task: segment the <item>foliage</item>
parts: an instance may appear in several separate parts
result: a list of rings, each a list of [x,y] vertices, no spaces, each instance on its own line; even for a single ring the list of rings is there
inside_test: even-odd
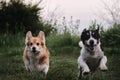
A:
[[[97,29],[98,26],[100,26],[100,32],[102,45],[106,47],[116,47],[114,48],[119,47],[120,47],[120,24],[115,24],[111,27],[106,30],[102,28],[104,27],[100,25],[96,26],[96,21],[95,21],[93,22],[92,23],[89,27],[89,29]]]
[[[53,34],[49,36],[45,39],[47,39],[47,46],[51,49],[57,50],[56,49],[62,50],[62,48],[66,48],[65,47],[67,48],[65,49],[70,48],[78,47],[79,37],[78,36],[74,36],[69,33],[65,33],[67,34],[60,34],[62,35],[58,34]]]
[[[69,33],[67,33],[65,34],[60,35],[56,34],[52,34],[46,37],[46,44],[50,52],[50,69],[47,76],[45,80],[76,80],[77,78],[78,69],[77,68],[77,59],[80,53],[79,54],[80,49],[78,47],[79,36],[74,36]],[[25,46],[24,45],[25,35],[21,34],[23,33],[17,33],[19,34],[11,35],[12,34],[6,35],[0,35],[0,49],[1,47],[0,54],[0,76],[0,80],[38,80],[38,76],[41,77],[40,73],[32,72],[27,72],[25,69],[25,68],[22,57],[23,51]],[[107,64],[109,68],[109,71],[101,74],[101,72],[96,72],[93,76],[93,80],[119,80],[119,76],[120,68],[119,69],[120,63],[119,65],[120,60],[118,56],[120,56],[119,54],[120,52],[119,48],[109,48],[105,49],[105,54],[106,54],[108,58],[108,62]],[[114,65],[111,64],[115,63],[114,64]],[[106,44],[108,44],[107,42]],[[54,54],[55,53],[57,54]],[[116,53],[118,54],[115,54]]]
[[[42,77],[40,73],[32,72],[27,72],[24,65],[22,57],[23,51],[23,46],[17,46],[13,44],[13,46],[8,48],[7,46],[1,47],[0,54],[0,80],[39,80],[38,78]],[[73,53],[68,50],[65,52],[69,52],[68,53],[64,53],[65,50],[62,51],[62,53],[54,55],[53,54],[51,50],[50,59],[50,68],[47,76],[45,80],[76,80],[77,78],[78,71],[77,66],[77,59],[79,55],[79,48],[78,50],[72,49],[74,51]],[[120,63],[119,65],[120,60],[118,56],[120,56],[119,54],[117,54],[107,55],[110,53],[106,54],[108,58],[108,62],[107,65],[109,69],[109,71],[107,72],[102,72],[101,74],[101,71],[95,72],[95,74],[93,76],[93,80],[119,80],[120,67],[119,69]],[[57,53],[58,51],[56,50],[55,52]],[[84,79],[82,80],[86,80],[88,79]],[[54,49],[55,48],[51,49],[54,50]],[[120,53],[119,51],[118,53]],[[114,62],[114,66],[113,64]],[[42,80],[41,78],[40,80]]]
[[[74,51],[72,50],[78,48],[79,37],[78,36],[74,36],[69,33],[65,33],[67,34],[53,34],[49,36],[45,39],[47,39],[47,46],[49,47],[50,51],[53,51],[51,52],[57,54],[60,53],[63,51],[66,53],[68,53]],[[57,53],[56,52],[57,50]]]
[[[2,0],[0,3],[0,33],[11,33],[15,34],[19,32],[25,32],[25,33],[29,30],[33,32],[34,33],[38,32],[37,33],[41,30],[44,30],[47,35],[51,32],[49,31],[52,31],[53,27],[49,24],[45,24],[42,22],[42,18],[40,16],[41,12],[41,8],[37,6],[39,5],[37,4],[33,4],[35,5],[30,4],[26,5],[24,2],[24,0],[11,0],[8,2],[7,2],[4,0]]]
[[[120,25],[115,25],[117,24],[113,25],[114,26],[108,29],[102,33],[102,41],[104,46],[111,47],[120,47]]]
[[[99,25],[100,27],[100,33],[101,37],[102,45],[108,47],[120,47],[120,25],[115,24],[110,28],[109,28],[106,30],[103,29],[103,26]],[[97,28],[96,23],[97,22],[93,22],[92,25],[90,25],[89,29],[96,29]]]
[[[78,35],[79,34],[80,24],[80,20],[79,19],[75,20],[74,19],[72,16],[69,18],[63,17],[58,20],[57,18],[57,20],[51,19],[51,22],[54,27],[57,28],[57,33],[59,34],[63,34],[70,33],[72,35]]]
[[[4,47],[4,46],[8,47],[17,46],[15,47],[22,46],[24,45],[25,38],[22,36],[26,36],[21,33],[18,33],[14,35],[10,34],[6,34],[0,35],[0,47]]]
[[[53,80],[53,77],[56,80],[76,80],[77,78],[77,55],[79,55],[79,50],[78,46],[77,49],[73,48],[77,46],[78,38],[74,36],[72,36],[68,33],[63,35],[53,34],[46,37],[46,44],[50,52],[50,69],[46,78],[46,80]],[[19,34],[14,35],[8,34],[10,35],[1,35],[0,38],[1,39],[0,44],[1,45],[0,48],[1,48],[0,55],[0,63],[3,62],[2,66],[1,64],[0,67],[0,75],[1,75],[0,79],[3,80],[8,80],[6,79],[13,80],[24,80],[33,79],[34,80],[38,79],[38,76],[41,77],[40,73],[33,72],[31,73],[26,71],[24,65],[22,58],[22,54],[25,46],[24,43],[25,38],[23,34],[19,33]],[[56,55],[54,54],[55,52],[56,54]],[[7,77],[4,77],[5,76]]]

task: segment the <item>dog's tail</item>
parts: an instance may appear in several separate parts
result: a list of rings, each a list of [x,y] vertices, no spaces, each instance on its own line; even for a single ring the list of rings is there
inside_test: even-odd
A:
[[[82,40],[81,42],[80,40],[79,45],[82,49],[83,45]]]

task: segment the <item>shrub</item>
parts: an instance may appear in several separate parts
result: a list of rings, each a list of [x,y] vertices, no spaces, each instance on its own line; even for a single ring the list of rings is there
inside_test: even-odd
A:
[[[27,6],[24,2],[24,0],[11,0],[8,2],[5,1],[7,0],[3,0],[1,1],[0,2],[0,33],[2,34],[6,33],[4,34],[8,33],[17,34],[18,32],[22,32],[26,33],[29,30],[33,32],[33,33],[37,33],[41,30],[45,31],[46,35],[47,35],[53,30],[51,29],[55,29],[49,24],[47,24],[43,23],[42,18],[40,16],[41,12],[41,8],[37,6],[40,4],[35,4],[33,5],[29,3]]]
[[[102,36],[102,42],[104,46],[109,47],[120,47],[120,25],[113,25],[113,27],[112,27],[107,30],[103,32],[101,38]]]

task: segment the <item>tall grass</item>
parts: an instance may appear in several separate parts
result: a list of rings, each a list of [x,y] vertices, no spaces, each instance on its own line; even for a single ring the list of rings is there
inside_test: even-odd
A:
[[[24,39],[23,34],[19,33],[18,34],[12,35],[13,34],[8,34],[0,35],[0,47],[13,47],[14,46],[19,47],[24,45]]]
[[[73,47],[77,47],[77,42],[78,38],[76,37],[74,37],[69,34],[64,34],[66,35],[51,35],[47,37],[46,38],[46,43],[51,53],[50,60],[50,69],[48,73],[47,78],[46,80],[76,80],[77,72],[77,58],[76,54],[79,54],[79,50],[74,49]],[[34,80],[34,79],[36,80],[40,74],[38,73],[30,73],[25,70],[24,64],[22,58],[22,57],[24,46],[25,35],[21,34],[12,35],[10,34],[4,34],[6,35],[1,35],[0,38],[1,38],[0,43],[1,50],[0,51],[0,80]],[[61,54],[59,53],[65,53],[64,56]],[[53,54],[58,53],[55,55]]]
[[[46,78],[46,80],[76,80],[77,78],[78,69],[77,68],[77,59],[80,53],[79,52],[80,50],[78,46],[79,38],[79,36],[73,35],[70,34],[70,33],[67,33],[63,34],[52,34],[46,37],[46,44],[50,52],[50,69]],[[0,74],[0,80],[34,80],[38,79],[39,73],[31,73],[26,71],[24,65],[22,58],[23,50],[25,46],[24,42],[25,40],[25,34],[21,33],[19,33],[14,35],[8,34],[0,35]],[[119,61],[120,63],[119,55],[120,57],[120,51],[119,47],[112,46],[110,47],[106,47],[105,50],[105,56],[106,54],[108,58],[108,62],[107,65],[109,69],[108,72],[102,73],[102,75],[100,71],[97,71],[93,77],[93,80],[118,80],[120,79],[119,75],[120,71],[119,65],[120,66]],[[117,41],[118,42],[119,40],[119,34],[117,37],[116,35],[120,33],[116,31],[119,31],[118,28],[114,30],[112,29],[109,30],[105,33],[101,35],[104,46],[110,45],[112,43]],[[113,44],[119,45],[120,44],[116,43]],[[114,41],[108,41],[109,39]],[[116,40],[114,39],[117,38]],[[111,42],[110,44],[108,43]],[[84,78],[83,80],[85,80]],[[112,37],[114,38],[111,38]]]
[[[65,33],[67,34],[61,34],[63,35],[57,34],[52,34],[46,37],[46,44],[52,54],[56,53],[54,54],[63,53],[69,53],[73,51],[73,49],[78,49],[78,44],[79,38],[78,36],[74,36],[69,33]],[[11,34],[5,34],[0,36],[0,47],[4,47],[10,49],[8,48],[17,47],[15,48],[19,47],[24,48],[25,44],[24,45],[25,41],[25,34],[20,33],[18,34],[13,35]],[[35,34],[32,35],[36,36]]]
[[[52,50],[52,53],[56,53],[57,50],[57,53],[62,53],[62,51],[68,51],[65,53],[68,53],[72,51],[73,49],[78,48],[79,37],[77,36],[73,36],[69,33],[65,33],[67,34],[58,35],[54,34],[49,36],[46,38],[47,42],[47,45],[51,52]]]
[[[76,80],[77,78],[77,71],[78,73],[77,64],[77,59],[80,53],[79,54],[80,49],[78,47],[79,36],[72,36],[69,34],[59,35],[55,34],[46,37],[46,44],[48,48],[50,51],[50,69],[46,78],[46,80]],[[12,35],[8,34],[10,35],[1,35],[0,38],[1,39],[0,42],[0,80],[34,80],[38,79],[39,73],[29,72],[26,71],[25,68],[22,58],[23,51],[24,47],[24,43],[25,35],[21,34]],[[109,70],[108,72],[104,73],[101,76],[101,72],[97,71],[93,78],[93,80],[118,80],[120,79],[119,75],[120,71],[119,65],[120,66],[119,62],[120,60],[118,56],[119,56],[120,50],[116,51],[117,50],[112,50],[111,48],[107,48],[106,50],[105,48],[105,54],[107,55],[108,59],[108,63],[107,63]],[[114,54],[116,52],[119,54]]]
[[[120,47],[120,25],[113,25],[112,27],[102,33],[101,37],[102,39],[103,45],[109,47],[116,47],[114,48]]]

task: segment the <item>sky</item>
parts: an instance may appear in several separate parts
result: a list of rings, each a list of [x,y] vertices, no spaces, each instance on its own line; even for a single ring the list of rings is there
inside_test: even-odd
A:
[[[105,26],[106,29],[108,24],[103,20],[102,21],[101,15],[104,10],[103,10],[104,8],[103,3],[102,1],[106,2],[107,1],[108,1],[107,4],[110,0],[42,0],[42,4],[41,2],[40,7],[43,7],[44,8],[42,13],[43,13],[42,17],[47,20],[51,18],[59,20],[62,20],[63,17],[66,17],[67,20],[70,20],[71,15],[74,21],[76,20],[80,20],[80,25],[81,29],[80,27],[81,30],[85,28],[87,28],[93,23],[91,22],[97,20],[95,21],[99,24],[101,24]],[[27,3],[32,1],[32,3],[36,3],[40,1],[41,0],[25,0]]]
[[[80,23],[81,23],[80,25],[84,27],[85,26],[89,26],[87,25],[91,24],[92,21],[95,20],[99,23],[101,23],[101,21],[98,15],[100,14],[102,8],[101,5],[101,0],[46,0],[45,5],[46,3],[46,10],[50,11],[48,12],[52,11],[50,12],[55,11],[53,10],[57,7],[58,10],[56,10],[58,16],[59,15],[64,16],[68,18],[71,16],[75,19],[80,19]]]

